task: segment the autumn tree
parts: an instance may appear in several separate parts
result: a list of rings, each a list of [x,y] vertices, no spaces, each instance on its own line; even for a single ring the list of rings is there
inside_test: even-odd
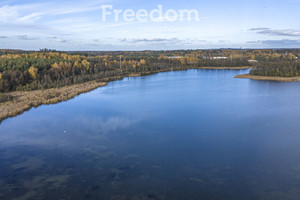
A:
[[[141,65],[145,65],[146,63],[145,59],[141,59],[140,62]]]
[[[32,79],[36,79],[36,74],[37,76],[38,69],[33,66],[31,66],[28,71],[30,75],[32,78]]]
[[[250,58],[251,60],[255,60],[256,59],[255,55],[251,55]]]
[[[55,63],[51,65],[51,68],[59,68],[59,65],[56,63]]]
[[[89,70],[90,64],[87,60],[84,59],[82,62],[83,67],[87,70]]]

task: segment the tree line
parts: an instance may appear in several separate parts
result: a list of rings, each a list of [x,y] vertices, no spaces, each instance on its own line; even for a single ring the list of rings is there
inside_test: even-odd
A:
[[[81,83],[93,80],[107,80],[125,76],[134,73],[147,74],[161,71],[178,70],[193,68],[210,67],[232,67],[249,66],[249,59],[258,61],[255,67],[251,70],[250,74],[269,76],[298,76],[299,72],[299,64],[297,60],[298,50],[248,50],[232,49],[200,50],[156,51],[118,52],[60,52],[53,50],[43,49],[38,52],[32,51],[8,50],[0,50],[0,92],[23,91],[52,88]],[[121,58],[121,69],[120,66],[120,56]]]
[[[294,60],[295,61],[279,61],[273,62],[275,61],[266,62],[262,62],[258,63],[256,67],[251,70],[250,73],[251,75],[268,76],[288,77],[292,77],[299,76],[300,74],[300,64],[299,62]]]

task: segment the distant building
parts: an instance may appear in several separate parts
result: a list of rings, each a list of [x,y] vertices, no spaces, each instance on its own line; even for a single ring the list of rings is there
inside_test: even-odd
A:
[[[229,58],[227,57],[212,57],[206,56],[202,56],[203,59],[208,59],[221,60],[225,60]]]
[[[212,57],[212,59],[217,60],[225,60],[229,58],[227,57]]]
[[[182,56],[170,56],[167,58],[172,59],[180,59],[184,57]]]
[[[258,63],[258,61],[256,60],[251,60],[251,59],[247,61],[250,63]]]

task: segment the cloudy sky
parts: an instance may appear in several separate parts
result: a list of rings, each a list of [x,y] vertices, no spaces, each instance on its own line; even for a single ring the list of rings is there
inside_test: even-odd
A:
[[[217,0],[213,1],[195,0],[176,1],[171,0],[65,0],[0,0],[0,49],[18,49],[37,50],[43,48],[48,48],[60,50],[150,50],[224,48],[300,48],[300,26],[298,21],[300,17],[300,0]],[[199,21],[192,19],[190,22],[186,19],[182,21],[178,20],[172,22],[164,20],[157,22],[149,20],[142,22],[135,19],[127,23],[121,16],[117,23],[112,15],[107,17],[105,22],[102,17],[103,12],[101,5],[112,5],[114,9],[132,9],[135,13],[140,9],[145,9],[148,13],[159,5],[163,5],[163,15],[169,8],[177,11],[181,9],[196,9],[199,14]]]

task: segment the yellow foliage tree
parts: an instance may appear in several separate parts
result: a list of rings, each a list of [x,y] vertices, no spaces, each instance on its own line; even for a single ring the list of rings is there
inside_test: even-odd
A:
[[[251,55],[250,58],[251,60],[255,60],[256,59],[255,55]]]
[[[288,56],[289,59],[294,59],[295,57],[295,55],[291,53],[289,53]]]
[[[55,62],[52,66],[51,64],[51,68],[59,68],[59,65],[56,63]]]
[[[85,70],[88,70],[90,66],[90,64],[87,60],[83,60],[82,63],[83,67],[87,69]]]
[[[185,58],[181,58],[180,60],[182,65],[188,64],[187,63],[187,59]]]
[[[68,55],[66,54],[61,54],[61,57],[65,60],[69,59],[68,58]]]
[[[64,64],[64,68],[69,69],[70,69],[71,66],[69,65],[71,64],[65,61]]]
[[[0,73],[0,81],[2,78],[2,73]]]
[[[141,65],[145,65],[146,63],[147,62],[143,59],[141,59],[140,62]]]
[[[38,69],[33,66],[31,66],[28,71],[30,75],[33,79],[36,79],[36,74],[37,76]]]
[[[75,61],[73,65],[74,68],[80,68],[80,65],[78,61]]]

